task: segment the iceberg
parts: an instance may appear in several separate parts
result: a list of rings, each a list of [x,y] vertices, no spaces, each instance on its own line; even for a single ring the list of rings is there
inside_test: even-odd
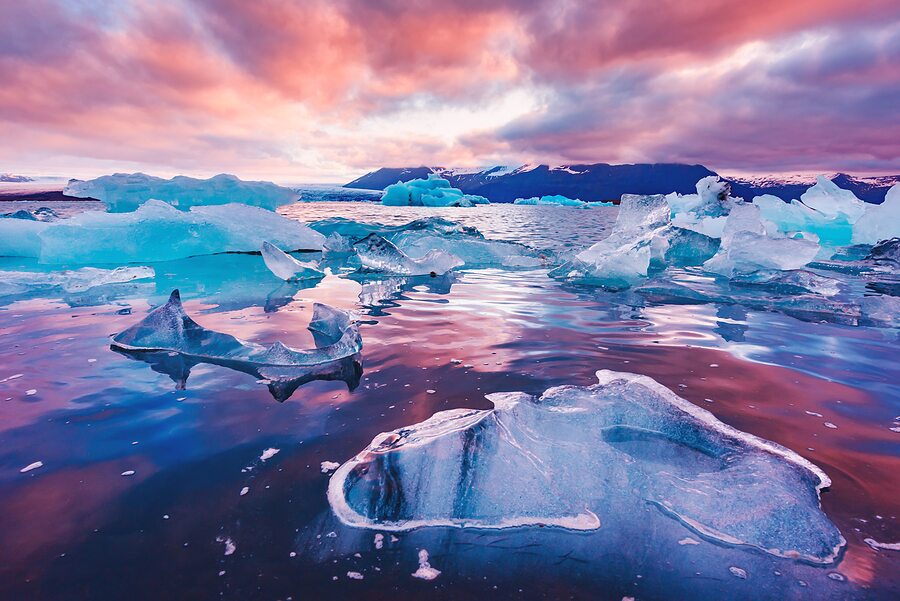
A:
[[[615,206],[613,202],[597,201],[586,202],[579,199],[573,199],[560,195],[546,195],[541,197],[521,198],[515,200],[513,204],[518,205],[557,206],[564,206],[580,208],[602,207]]]
[[[181,211],[164,202],[150,200],[131,213],[85,212],[70,218],[50,223],[15,221],[12,239],[21,243],[17,256],[33,256],[48,264],[71,263],[99,263],[158,262],[194,256],[227,252],[257,252],[264,240],[288,250],[322,250],[325,237],[300,223],[263,209],[239,204],[194,207],[188,211]],[[0,242],[0,253],[5,254],[10,241]],[[8,224],[0,219],[0,235]]]
[[[392,206],[460,207],[472,207],[479,204],[490,204],[489,200],[482,196],[465,194],[461,190],[452,187],[449,181],[432,172],[426,179],[416,179],[405,182],[398,182],[386,187],[381,200],[383,205]]]
[[[276,276],[286,281],[322,278],[326,275],[315,264],[308,262],[302,262],[289,255],[265,240],[260,248],[261,254],[267,268]]]
[[[818,564],[832,564],[846,541],[820,508],[819,491],[831,484],[820,468],[786,448],[730,427],[646,376],[602,370],[597,372],[598,384],[587,387],[563,386],[549,389],[539,397],[517,392],[488,394],[493,410],[456,409],[438,412],[424,422],[378,435],[367,448],[342,465],[329,480],[328,499],[334,515],[347,526],[388,531],[402,531],[431,526],[495,529],[531,525],[593,530],[648,505],[696,536],[724,546],[748,547],[777,556]]]
[[[64,195],[77,198],[92,198],[104,202],[110,212],[132,212],[151,199],[164,202],[181,210],[187,210],[195,206],[238,204],[254,206],[273,211],[279,206],[296,202],[300,197],[296,191],[267,182],[259,181],[244,181],[231,174],[220,174],[205,180],[182,176],[165,179],[140,173],[127,174],[117,173],[90,180],[70,180],[63,190]]]
[[[182,388],[192,366],[201,363],[215,364],[249,374],[268,382],[277,399],[289,390],[286,399],[300,384],[317,379],[339,379],[347,381],[350,375],[355,374],[357,384],[360,371],[358,356],[362,349],[362,340],[355,317],[350,313],[319,303],[314,303],[313,316],[308,328],[313,335],[315,347],[311,349],[295,349],[278,342],[267,346],[242,341],[230,335],[206,329],[191,319],[184,310],[177,288],[171,294],[167,303],[151,311],[143,320],[113,337],[110,348],[150,363],[153,369],[171,375]]]
[[[376,234],[371,234],[354,245],[363,271],[371,272],[413,276],[418,275],[440,275],[464,264],[461,258],[442,250],[432,249],[419,258],[412,258],[401,250],[391,242]]]

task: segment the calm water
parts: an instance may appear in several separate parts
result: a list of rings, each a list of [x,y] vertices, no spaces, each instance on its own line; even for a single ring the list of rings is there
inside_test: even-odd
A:
[[[716,304],[634,307],[623,305],[619,295],[552,282],[545,271],[468,270],[447,278],[384,279],[377,287],[330,275],[312,289],[278,283],[255,255],[218,255],[155,265],[157,279],[108,291],[2,301],[0,314],[0,599],[320,599],[364,597],[368,599],[622,599],[745,599],[896,598],[900,593],[900,552],[872,550],[863,540],[900,541],[900,432],[900,396],[896,330],[804,322],[784,315]],[[646,374],[740,429],[783,444],[821,466],[834,482],[822,498],[823,508],[848,541],[838,565],[817,568],[743,549],[715,548],[716,561],[704,561],[712,545],[671,546],[677,525],[654,510],[636,508],[640,530],[604,526],[588,534],[541,527],[479,532],[436,528],[405,533],[375,550],[372,531],[345,529],[330,515],[321,461],[345,462],[381,432],[422,421],[437,411],[457,407],[488,408],[484,393],[520,390],[535,394],[558,384],[590,385],[598,368]],[[307,383],[281,404],[251,376],[217,366],[197,365],[181,390],[171,376],[110,350],[109,336],[137,322],[178,286],[188,312],[204,326],[256,342],[311,347],[307,326],[314,301],[357,310],[364,314],[362,376]],[[590,245],[612,225],[617,209],[495,206],[466,209],[397,209],[373,204],[324,202],[286,206],[281,213],[304,222],[334,216],[393,224],[436,214],[476,227],[487,236],[564,252]],[[418,548],[427,548],[441,576],[430,582],[413,579]],[[30,268],[26,261],[6,259],[0,269]],[[747,579],[735,578],[728,566],[746,569]],[[39,460],[44,466],[25,473],[20,469]],[[270,447],[280,452],[264,461],[259,458]]]

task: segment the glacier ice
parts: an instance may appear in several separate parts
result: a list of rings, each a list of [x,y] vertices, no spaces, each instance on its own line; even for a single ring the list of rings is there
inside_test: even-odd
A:
[[[852,192],[841,188],[825,176],[819,175],[816,184],[801,195],[800,202],[827,218],[831,219],[844,218],[852,223],[861,217],[866,209],[865,203],[857,198]]]
[[[435,249],[430,250],[420,258],[412,258],[383,237],[373,233],[356,243],[354,247],[359,258],[363,271],[411,276],[432,274],[440,275],[465,264],[460,258],[443,250]]]
[[[267,241],[264,241],[260,248],[261,255],[268,269],[279,278],[288,281],[321,278],[326,275],[313,263],[299,261]]]
[[[316,345],[310,349],[295,349],[278,342],[265,346],[240,340],[230,335],[206,329],[190,318],[185,312],[177,288],[171,294],[167,303],[153,310],[141,321],[113,337],[111,347],[115,350],[149,363],[153,369],[169,375],[183,388],[191,368],[198,363],[210,363],[250,374],[267,382],[274,396],[283,401],[302,383],[317,379],[345,380],[352,389],[358,382],[361,371],[358,356],[362,349],[362,340],[355,317],[351,313],[319,303],[314,303],[313,316],[308,328]]]
[[[299,195],[296,191],[264,181],[244,181],[231,174],[220,174],[205,180],[182,176],[165,179],[140,173],[117,173],[90,180],[70,180],[63,190],[64,195],[79,198],[93,198],[104,202],[110,212],[130,212],[152,199],[167,203],[181,210],[187,210],[193,206],[236,204],[250,205],[273,211],[279,206],[298,201]]]
[[[0,254],[8,256],[32,256],[47,264],[72,263],[115,263],[167,261],[191,256],[229,252],[257,252],[264,240],[290,250],[321,250],[325,237],[302,224],[266,210],[241,204],[194,207],[188,211],[181,211],[164,202],[150,200],[131,213],[83,212],[71,218],[48,223],[13,220],[0,220],[0,234],[9,233],[10,237],[0,241]]]
[[[563,386],[549,389],[538,398],[521,392],[488,394],[493,410],[456,409],[438,412],[424,422],[378,435],[367,448],[342,465],[329,481],[328,499],[335,515],[347,526],[399,532],[432,525],[492,529],[528,525],[558,526],[576,530],[598,529],[649,504],[698,537],[726,546],[746,546],[775,555],[824,565],[833,562],[846,541],[820,508],[818,493],[831,482],[818,467],[786,448],[735,429],[645,376],[602,370],[597,372],[598,384],[587,387]]]
[[[432,172],[426,179],[416,179],[405,182],[398,182],[385,188],[382,198],[382,204],[390,206],[462,207],[472,207],[479,204],[490,204],[489,200],[481,196],[465,194],[460,190],[452,187],[449,181]]]

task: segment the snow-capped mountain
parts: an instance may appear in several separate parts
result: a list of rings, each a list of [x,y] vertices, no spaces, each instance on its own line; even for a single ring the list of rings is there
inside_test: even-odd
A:
[[[433,172],[440,175],[468,194],[484,195],[493,202],[511,202],[517,198],[558,194],[587,201],[617,200],[625,193],[645,194],[677,192],[684,194],[694,192],[696,182],[703,177],[717,174],[704,166],[666,163],[614,165],[600,163],[553,166],[532,164],[515,167],[495,166],[482,169],[433,167],[397,168],[380,168],[349,183],[344,187],[380,190],[393,183],[426,177]],[[772,194],[787,200],[798,198],[804,191],[815,183],[815,174],[783,177],[721,177],[731,183],[733,195],[749,199],[762,194]],[[900,181],[900,176],[860,177],[839,173],[829,177],[840,186],[850,190],[866,202],[881,203],[890,186]]]
[[[26,176],[18,175],[7,173],[0,173],[0,182],[8,182],[21,183],[34,181],[33,178]]]

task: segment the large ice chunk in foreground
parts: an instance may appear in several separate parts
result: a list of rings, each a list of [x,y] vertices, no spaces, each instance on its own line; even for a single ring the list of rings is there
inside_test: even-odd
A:
[[[648,503],[698,536],[726,545],[752,547],[770,554],[824,564],[833,562],[845,540],[819,507],[818,491],[831,483],[820,469],[786,448],[734,429],[645,376],[601,370],[597,372],[599,384],[588,387],[563,386],[550,389],[537,398],[524,393],[497,393],[488,396],[495,408],[488,410],[456,409],[437,413],[424,422],[376,436],[370,446],[340,467],[329,482],[328,498],[335,515],[346,525],[383,530],[406,530],[427,526],[499,528],[527,525],[548,525],[580,530],[596,529],[620,515],[637,512]]]
[[[456,267],[462,266],[464,262],[458,257],[445,251],[434,249],[429,251],[420,258],[413,259],[388,240],[376,234],[371,234],[355,244],[355,248],[363,271],[413,276],[430,274],[441,275]]]
[[[432,172],[427,179],[416,179],[405,182],[399,182],[386,187],[382,197],[382,204],[392,206],[464,207],[471,207],[477,204],[490,204],[488,200],[481,196],[464,194],[461,190],[452,187],[449,181]]]
[[[313,263],[299,261],[265,240],[259,250],[268,269],[279,278],[288,281],[322,278],[326,275]]]
[[[278,342],[268,346],[245,342],[230,335],[209,330],[196,323],[184,311],[178,290],[174,290],[166,304],[151,311],[143,320],[114,337],[110,345],[117,350],[142,353],[159,352],[171,356],[177,355],[193,364],[202,362],[220,365],[255,375],[266,380],[277,382],[290,382],[307,376],[320,367],[354,357],[362,350],[362,341],[356,321],[350,313],[318,303],[314,305],[313,317],[308,327],[314,338],[315,349],[295,349]]]
[[[92,198],[105,202],[110,212],[131,212],[152,198],[184,210],[194,206],[236,203],[255,206],[273,211],[279,206],[296,202],[300,196],[296,191],[264,181],[244,181],[231,174],[220,174],[205,180],[182,176],[177,176],[169,180],[140,173],[127,174],[118,173],[89,180],[70,180],[63,190],[64,195],[80,198]]]
[[[38,232],[39,251],[36,255],[42,263],[116,263],[165,261],[193,256],[229,252],[257,252],[264,240],[288,250],[321,250],[325,237],[302,224],[267,210],[240,204],[195,207],[185,213],[162,201],[150,200],[134,212],[123,214],[119,213],[85,212],[68,219],[46,224],[14,220],[19,224],[30,227],[43,226]]]

